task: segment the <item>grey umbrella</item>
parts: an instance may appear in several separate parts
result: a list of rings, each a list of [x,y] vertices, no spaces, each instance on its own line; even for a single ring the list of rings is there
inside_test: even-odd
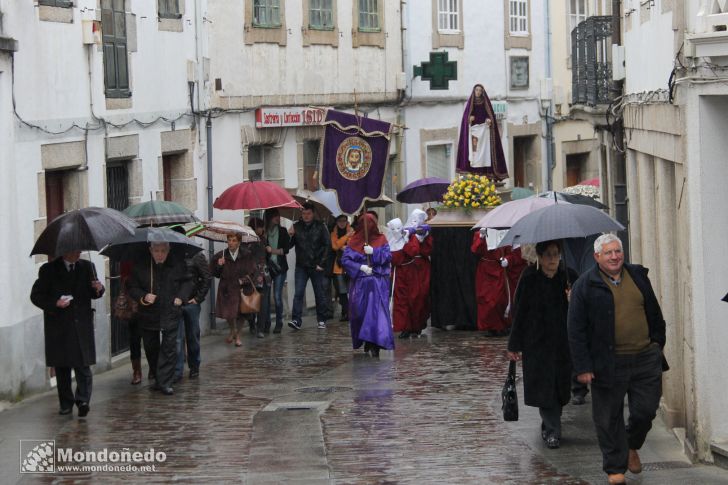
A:
[[[499,247],[510,246],[515,244],[536,243],[549,240],[578,237],[584,237],[595,234],[605,232],[623,230],[624,226],[603,212],[591,206],[574,204],[556,204],[533,212],[523,217],[514,224],[500,243]]]

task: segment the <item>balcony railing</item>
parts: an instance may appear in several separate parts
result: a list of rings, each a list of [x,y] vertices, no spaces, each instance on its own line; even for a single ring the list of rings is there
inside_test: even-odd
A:
[[[612,99],[610,91],[610,85],[612,81],[611,43],[612,29],[612,16],[592,16],[577,25],[571,34],[572,48],[572,103],[586,105],[594,107],[598,105],[609,104]]]

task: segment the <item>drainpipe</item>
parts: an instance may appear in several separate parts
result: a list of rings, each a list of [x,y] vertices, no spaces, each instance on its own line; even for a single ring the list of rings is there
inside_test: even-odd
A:
[[[545,109],[546,133],[546,151],[547,159],[543,171],[543,178],[544,190],[552,190],[553,186],[553,175],[555,152],[553,132],[554,119],[553,114],[553,95],[549,93],[548,105]],[[552,47],[551,38],[552,36],[550,26],[550,0],[548,0],[544,2],[545,8],[545,16],[544,14],[546,44],[545,49],[545,70],[547,79],[552,79],[551,63],[552,65],[551,52]]]
[[[206,126],[207,160],[207,220],[213,220],[213,176],[212,153],[212,128],[211,113],[208,111]],[[216,303],[214,277],[210,287],[210,327],[212,330],[216,329],[215,304]],[[214,242],[208,241],[208,260],[212,262],[214,254]]]
[[[611,133],[614,143],[618,147],[622,147],[622,151],[612,150],[613,170],[613,182],[614,211],[612,215],[627,229],[619,232],[619,236],[623,241],[625,260],[630,261],[629,232],[629,202],[627,194],[626,165],[626,145],[624,137],[623,117],[614,120],[611,126]],[[621,0],[612,0],[612,45],[621,45]],[[616,99],[623,94],[624,81],[620,80],[611,82],[612,99]]]
[[[408,32],[409,8],[406,0],[400,0],[400,8],[401,56],[402,72],[404,76],[405,85],[401,91],[399,98],[399,111],[397,119],[399,133],[398,141],[399,147],[398,154],[400,171],[399,172],[400,179],[397,182],[395,189],[397,190],[405,185],[407,170],[406,164],[407,158],[404,154],[406,151],[405,137],[406,117],[406,109],[408,102],[411,98],[411,91],[409,98],[407,95],[407,88],[409,84],[411,90],[411,82],[408,81],[409,54],[408,43],[409,36]],[[400,205],[400,210],[398,216],[402,217],[402,209],[403,205]]]

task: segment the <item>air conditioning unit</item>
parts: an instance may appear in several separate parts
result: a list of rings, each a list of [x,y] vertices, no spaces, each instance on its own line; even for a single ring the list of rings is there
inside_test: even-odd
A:
[[[99,45],[102,43],[101,32],[101,22],[97,20],[81,20],[82,28],[82,43],[85,45]]]

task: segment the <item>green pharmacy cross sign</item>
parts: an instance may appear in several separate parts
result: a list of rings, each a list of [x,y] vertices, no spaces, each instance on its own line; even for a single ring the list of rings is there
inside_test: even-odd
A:
[[[457,80],[457,61],[448,61],[448,52],[430,52],[429,57],[429,62],[422,62],[420,66],[414,66],[414,77],[420,76],[424,80],[429,80],[431,90],[447,90],[449,87],[449,81],[453,80]]]

